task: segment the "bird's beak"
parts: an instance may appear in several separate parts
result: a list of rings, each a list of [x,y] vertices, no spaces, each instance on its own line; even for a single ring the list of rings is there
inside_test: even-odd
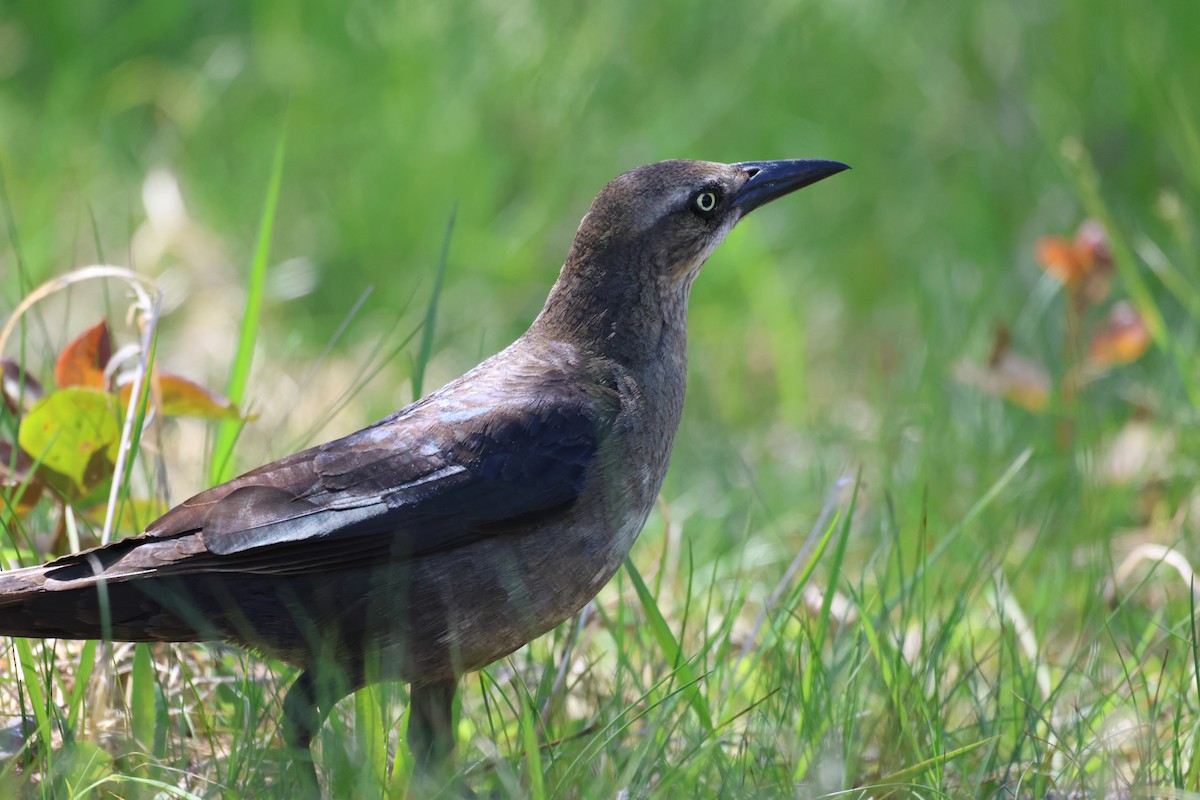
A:
[[[741,216],[766,203],[850,168],[846,164],[830,160],[808,159],[786,160],[741,162],[733,165],[746,171],[750,177],[733,196],[733,205],[741,210]]]

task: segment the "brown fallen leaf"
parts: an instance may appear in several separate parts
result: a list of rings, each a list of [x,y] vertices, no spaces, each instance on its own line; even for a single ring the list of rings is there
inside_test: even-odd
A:
[[[955,377],[961,383],[978,388],[990,394],[1001,397],[1034,413],[1039,413],[1045,410],[1050,398],[1052,383],[1048,370],[1044,366],[1030,358],[1013,352],[1011,348],[1011,336],[1007,327],[1001,323],[997,325],[987,367],[981,367],[969,361],[960,362],[955,369]]]
[[[2,373],[0,380],[0,394],[3,398],[4,406],[12,413],[18,415],[46,394],[42,385],[17,362],[10,359],[1,359],[0,364],[0,369]]]
[[[0,507],[8,507],[19,516],[26,514],[36,505],[42,494],[44,486],[34,471],[34,462],[20,448],[16,448],[8,441],[0,440]]]
[[[1114,305],[1093,335],[1088,347],[1088,361],[1098,367],[1109,367],[1131,363],[1141,357],[1148,348],[1152,340],[1150,333],[1142,317],[1131,303],[1123,301]]]

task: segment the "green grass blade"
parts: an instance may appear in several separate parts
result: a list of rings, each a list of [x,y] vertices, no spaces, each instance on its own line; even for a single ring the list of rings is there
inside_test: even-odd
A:
[[[1106,230],[1116,269],[1155,344],[1173,361],[1193,407],[1200,407],[1200,386],[1194,379],[1195,365],[1188,362],[1176,341],[1151,288],[1138,268],[1138,260],[1127,236],[1117,224],[1104,198],[1099,175],[1089,154],[1077,140],[1069,140],[1062,149],[1073,168],[1078,191],[1088,214],[1101,222]],[[1164,274],[1172,274],[1168,268]]]
[[[37,736],[45,745],[49,744],[52,727],[40,675],[34,656],[31,640],[18,638],[13,640],[24,683],[24,688],[37,725]],[[43,755],[45,765],[48,771],[53,762],[53,747],[45,746],[38,749]]]
[[[129,784],[147,787],[158,790],[153,797],[176,798],[180,800],[202,800],[202,795],[198,795],[159,780],[127,775],[110,775],[83,786],[72,795],[76,797],[88,798],[106,795],[101,795],[97,792],[101,787],[113,785]],[[128,792],[118,794],[114,792],[106,796],[138,796]]]
[[[267,269],[282,180],[286,148],[286,128],[283,128],[277,142],[253,260],[251,267],[237,353],[231,366],[226,395],[238,408],[242,408],[258,332],[265,289]],[[214,484],[227,480],[232,474],[232,451],[245,420],[224,420],[218,424],[211,461],[209,479]]]
[[[68,712],[67,729],[73,737],[77,733],[85,696],[96,661],[97,640],[88,640],[83,645],[77,662],[78,667],[74,677],[74,683],[68,703]]]
[[[671,631],[654,598],[636,567],[629,558],[625,562],[626,571],[634,584],[635,590],[646,613],[651,630],[666,662],[677,666],[676,673],[683,683],[694,687],[689,691],[687,699],[701,724],[707,732],[712,732],[714,728],[709,707],[699,687],[698,680],[689,662],[682,658],[681,647]]]
[[[954,759],[965,755],[980,748],[996,742],[999,738],[998,734],[947,752],[936,755],[883,777],[871,785],[881,787],[905,783],[929,769],[934,767],[943,765]]]
[[[135,645],[131,679],[131,727],[134,738],[148,749],[153,745],[155,737],[155,680],[154,671],[149,644],[139,643]]]
[[[962,518],[945,533],[923,563],[915,568],[913,574],[905,583],[898,597],[904,597],[910,595],[919,582],[924,580],[929,568],[939,561],[957,539],[983,511],[987,509],[1027,465],[1034,453],[1034,448],[1030,446],[1023,449],[1005,471],[971,507]]]
[[[520,722],[522,738],[522,744],[525,755],[528,774],[528,785],[529,797],[533,800],[543,800],[546,796],[542,762],[533,708],[535,700],[528,692],[524,692],[520,705]]]
[[[434,284],[423,322],[420,348],[412,372],[413,400],[419,399],[424,391],[424,380],[425,372],[432,354],[433,341],[436,324],[436,318],[448,257],[448,253],[456,217],[456,206],[451,211],[446,228],[435,276]]]
[[[853,492],[845,512],[841,517],[840,532],[830,568],[830,577],[827,585],[818,619],[818,626],[814,646],[819,653],[822,649],[830,627],[832,605],[844,559],[861,482],[861,475],[856,477]],[[805,581],[811,572],[811,568],[806,570]]]
[[[1196,615],[1197,611],[1195,577],[1189,583],[1189,638],[1188,642],[1191,660],[1191,676],[1197,696],[1200,696],[1200,636],[1198,636]],[[1191,756],[1184,787],[1193,791],[1200,790],[1200,720],[1193,727],[1193,732],[1190,742]]]
[[[363,756],[362,767],[370,774],[369,784],[374,787],[382,787],[386,785],[387,741],[388,731],[385,725],[384,705],[382,697],[382,691],[379,686],[371,686],[354,694],[354,723],[358,740],[362,743]]]

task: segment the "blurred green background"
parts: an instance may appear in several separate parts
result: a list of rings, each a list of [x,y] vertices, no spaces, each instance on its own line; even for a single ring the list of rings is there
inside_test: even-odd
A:
[[[1166,663],[1191,618],[1178,592],[1173,616],[1109,616],[1098,600],[1112,566],[1141,541],[1178,545],[1189,556],[1200,478],[1200,2],[776,0],[756,4],[667,0],[437,2],[0,2],[0,311],[7,315],[33,285],[103,259],[156,277],[168,292],[159,363],[221,389],[236,346],[237,326],[277,143],[285,138],[286,158],[271,250],[268,300],[248,400],[263,416],[247,428],[236,457],[242,467],[363,425],[410,400],[413,343],[363,387],[363,367],[421,325],[454,214],[427,390],[519,336],[541,306],[581,216],[600,187],[618,173],[647,162],[680,157],[730,161],[811,156],[845,161],[854,168],[755,214],[715,253],[693,291],[688,408],[664,492],[666,515],[655,514],[633,558],[695,555],[695,573],[715,579],[734,616],[752,618],[789,564],[839,476],[862,471],[862,490],[842,581],[907,647],[914,626],[965,645],[962,674],[975,676],[974,618],[1007,632],[1010,602],[1023,604],[1042,648],[1016,680],[1051,682],[1044,704],[1008,709],[1014,698],[1037,694],[995,678],[947,700],[936,680],[961,651],[942,646],[913,657],[913,687],[933,686],[926,740],[889,759],[908,700],[887,680],[891,666],[859,670],[868,648],[858,628],[841,638],[851,663],[834,658],[824,675],[833,689],[827,724],[805,703],[786,721],[822,754],[828,732],[846,724],[847,775],[880,774],[980,740],[1006,719],[1014,730],[978,767],[980,776],[1040,754],[1040,724],[1021,715],[1103,709],[1079,727],[1081,752],[1107,724],[1105,709],[1141,708],[1139,697],[1160,696],[1121,671],[1141,661]],[[1070,236],[1086,216],[1102,214],[1121,269],[1109,296],[1073,323],[1061,287],[1037,265],[1036,243],[1044,235]],[[1119,298],[1164,320],[1158,340],[1140,359],[1100,374],[1068,398],[1062,389],[1092,329]],[[997,323],[1012,330],[1013,349],[1046,373],[1051,399],[1039,413],[960,380],[964,364],[986,371]],[[1159,723],[1176,726],[1147,751],[1129,756],[1152,779],[1195,719],[1191,677],[1176,654],[1178,703]],[[51,364],[53,352],[100,317],[103,307],[82,290],[41,331],[30,364]],[[175,501],[205,486],[199,422],[181,424],[169,456]],[[685,593],[690,570],[667,574],[660,603]],[[937,553],[924,582],[907,582],[915,560]],[[878,772],[855,772],[858,755],[883,753]],[[344,386],[362,389],[335,418]],[[859,708],[884,708],[877,726]]]
[[[367,287],[374,287],[332,358],[354,363],[399,319],[401,332],[421,322],[451,210],[456,209],[430,379],[434,386],[510,342],[535,315],[588,202],[607,179],[641,163],[678,156],[725,161],[819,156],[847,161],[855,170],[778,204],[740,227],[708,266],[693,295],[690,405],[666,496],[684,512],[709,517],[728,546],[763,504],[769,519],[804,529],[836,476],[864,465],[871,484],[901,492],[900,515],[920,515],[919,495],[932,490],[937,514],[954,520],[1029,442],[1041,442],[1055,494],[1041,494],[1051,514],[1075,515],[1070,492],[1078,450],[1053,447],[1056,418],[1030,414],[952,379],[958,360],[985,361],[996,321],[1010,324],[1018,347],[1061,372],[1062,315],[1052,285],[1033,262],[1034,241],[1047,233],[1069,234],[1084,216],[1080,171],[1062,152],[1066,141],[1093,160],[1109,210],[1129,241],[1152,240],[1185,265],[1194,253],[1194,219],[1179,216],[1197,200],[1196,80],[1200,77],[1200,5],[1188,1],[1136,5],[1076,0],[1000,3],[889,2],[643,3],[517,2],[94,2],[76,5],[8,0],[0,11],[0,151],[9,239],[0,252],[0,299],[10,309],[33,283],[100,258],[164,278],[175,313],[164,325],[164,359],[219,387],[230,356],[274,149],[286,133],[284,186],[272,247],[273,281],[251,402],[267,416],[280,415],[269,365],[315,359]],[[1168,417],[1188,414],[1171,360],[1154,351],[1114,380],[1079,429],[1083,451],[1134,411],[1127,387],[1158,393],[1150,405]],[[408,400],[406,354],[364,390],[352,417],[326,432],[344,432]],[[1163,299],[1183,364],[1194,364],[1195,324]],[[304,395],[326,409],[353,372],[328,368]],[[244,467],[282,451],[283,436],[243,449]]]

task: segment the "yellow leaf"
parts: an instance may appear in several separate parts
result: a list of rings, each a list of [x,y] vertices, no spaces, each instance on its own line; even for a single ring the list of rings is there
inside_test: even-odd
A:
[[[152,378],[152,392],[160,412],[167,416],[184,416],[208,419],[238,419],[242,415],[236,405],[223,396],[210,391],[190,380],[174,374],[155,372]],[[127,407],[132,390],[131,383],[120,387],[119,394],[121,404]]]

